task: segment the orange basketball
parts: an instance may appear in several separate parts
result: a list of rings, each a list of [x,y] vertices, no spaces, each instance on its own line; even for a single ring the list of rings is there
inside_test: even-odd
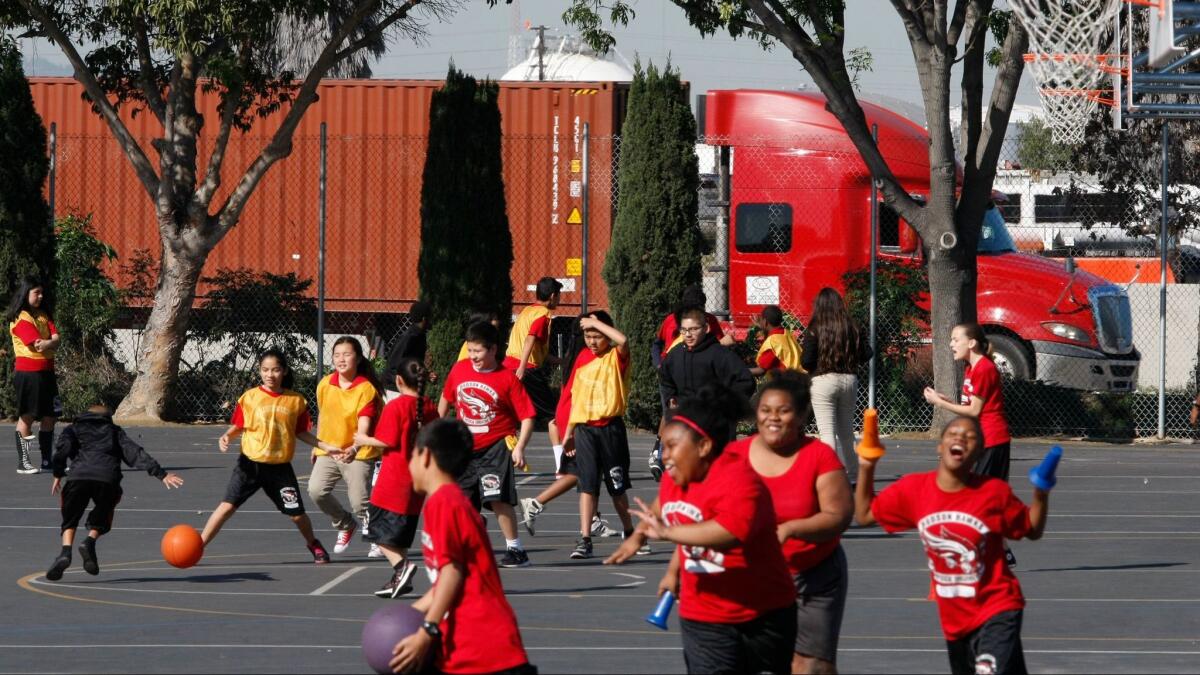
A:
[[[201,559],[203,552],[203,543],[200,535],[195,528],[186,524],[179,524],[169,529],[162,538],[161,547],[162,554],[166,562],[177,568],[188,568],[193,566]]]

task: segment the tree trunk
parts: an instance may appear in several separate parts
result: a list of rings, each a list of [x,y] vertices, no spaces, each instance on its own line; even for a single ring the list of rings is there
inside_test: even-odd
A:
[[[931,304],[930,325],[933,345],[932,362],[935,386],[938,392],[957,402],[960,395],[961,381],[961,368],[954,360],[949,346],[950,334],[956,324],[976,321],[976,276],[974,256],[963,255],[961,242],[952,250],[943,250],[937,242],[927,242],[926,247],[928,276]],[[935,408],[930,433],[935,436],[954,415],[940,408]],[[953,232],[952,227],[945,231]]]
[[[185,344],[197,284],[210,250],[206,247],[181,245],[177,242],[164,242],[154,304],[145,328],[141,350],[137,357],[137,374],[130,391],[118,407],[115,417],[124,422],[157,422],[167,418],[173,390],[178,378],[178,367]]]

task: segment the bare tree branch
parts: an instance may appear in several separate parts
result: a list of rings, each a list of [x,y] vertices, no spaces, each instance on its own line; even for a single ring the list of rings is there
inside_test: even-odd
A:
[[[202,209],[205,215],[214,196],[221,183],[221,174],[236,111],[238,107],[238,97],[231,91],[223,98],[219,106],[220,119],[216,141],[206,169],[204,181],[192,199],[191,209],[198,211]],[[249,67],[252,50],[251,45],[242,45],[239,55],[239,69],[244,71]]]
[[[82,84],[89,97],[97,107],[131,163],[140,181],[150,197],[154,199],[160,180],[148,157],[120,118],[119,113],[109,100],[102,86],[90,71],[75,45],[42,5],[35,0],[17,0],[42,27],[47,37],[61,49],[72,66],[75,79]]]
[[[144,15],[139,15],[136,20],[135,33],[136,48],[139,61],[139,82],[148,107],[158,120],[160,124],[164,124],[165,110],[165,104],[160,87],[154,77],[154,65],[148,35],[148,29]]]
[[[983,87],[983,71],[985,63],[987,20],[987,8],[980,8],[979,4],[990,5],[990,0],[973,1],[965,16],[967,39],[963,56],[963,69],[961,81],[962,97],[962,118],[964,162],[967,166],[975,165],[977,157],[978,141],[981,132]]]
[[[995,80],[986,120],[984,124],[980,140],[983,150],[977,163],[981,171],[988,171],[986,184],[990,185],[998,162],[1025,63],[1023,56],[1028,48],[1028,35],[1018,21],[1011,21],[1004,45],[1001,50],[1002,58]]]
[[[929,47],[930,43],[925,28],[924,22],[918,18],[915,12],[908,4],[907,0],[891,0],[893,6],[905,27],[910,40],[915,47],[918,43]]]
[[[806,13],[809,17],[813,24],[814,31],[818,42],[822,42],[822,36],[826,35],[833,37],[835,30],[825,19],[821,5],[820,0],[805,0],[808,9]],[[790,14],[784,9],[784,16],[790,16]]]
[[[968,7],[973,7],[978,4],[976,0],[957,0],[955,7],[946,36],[946,41],[949,46],[957,45],[967,19]]]
[[[316,99],[316,89],[322,77],[336,60],[341,45],[366,17],[377,10],[381,0],[363,0],[330,39],[307,74],[290,109],[270,141],[247,170],[211,221],[214,225],[206,235],[213,246],[236,224],[250,196],[267,171],[272,165],[290,154],[292,147],[292,137],[303,115]],[[423,0],[408,0],[395,14],[405,14]],[[390,24],[403,17],[390,16],[384,21]]]

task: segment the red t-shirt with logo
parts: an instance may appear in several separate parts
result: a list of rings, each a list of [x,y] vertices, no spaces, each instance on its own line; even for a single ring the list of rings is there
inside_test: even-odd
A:
[[[401,395],[391,401],[384,407],[376,426],[374,438],[388,445],[383,451],[381,467],[371,492],[370,501],[373,505],[398,514],[415,516],[419,514],[424,497],[412,490],[412,480],[408,465],[413,449],[417,428],[418,397],[408,395]],[[438,418],[436,408],[430,399],[422,398],[421,424],[431,422]]]
[[[444,400],[454,404],[457,417],[466,424],[473,435],[475,452],[484,451],[507,436],[516,435],[521,420],[535,418],[536,411],[524,387],[513,371],[500,366],[490,372],[477,372],[470,360],[455,363],[446,379],[443,392]]]
[[[960,640],[1000,612],[1023,609],[1025,603],[1019,583],[1005,562],[1004,540],[1024,538],[1031,528],[1029,509],[1013,493],[1009,484],[999,479],[972,474],[969,486],[956,492],[945,492],[937,485],[935,472],[906,475],[882,491],[872,503],[872,513],[881,526],[890,533],[917,528],[928,558],[944,634],[947,640]]]
[[[804,436],[801,448],[796,454],[792,465],[785,473],[771,477],[759,475],[771,496],[777,524],[793,520],[808,518],[820,512],[816,483],[818,477],[831,472],[845,472],[844,466],[831,447],[817,439]],[[824,560],[835,551],[840,541],[840,535],[831,540],[817,543],[791,538],[781,546],[790,571],[794,575],[804,572]],[[751,445],[756,435],[730,444],[724,452],[740,454],[748,458]]]
[[[723,624],[742,623],[792,604],[795,598],[794,584],[776,536],[776,520],[769,491],[742,454],[724,452],[712,465],[704,480],[680,488],[665,472],[658,492],[662,518],[669,525],[682,525],[714,520],[737,538],[739,543],[728,549],[719,551],[701,547],[679,546],[682,563],[680,578],[680,616],[688,620]]]
[[[438,671],[449,673],[478,673],[508,670],[528,662],[519,631],[515,614],[506,599],[487,534],[480,516],[456,484],[444,484],[428,497],[425,507],[421,539],[424,564],[431,583],[436,586],[441,568],[455,562],[465,570],[463,588],[439,626],[442,636],[434,665]]]
[[[678,327],[674,313],[666,316],[660,326],[656,337],[664,344],[661,356],[665,358],[673,342],[679,335]],[[712,334],[716,340],[720,341],[725,335],[718,319],[710,313],[706,313],[705,316],[708,332]]]
[[[968,405],[972,396],[980,398],[984,403],[979,418],[984,438],[984,447],[991,447],[1009,442],[1011,438],[1004,413],[1000,374],[991,359],[983,357],[973,367],[968,363],[964,372],[964,381],[962,389],[961,404]]]

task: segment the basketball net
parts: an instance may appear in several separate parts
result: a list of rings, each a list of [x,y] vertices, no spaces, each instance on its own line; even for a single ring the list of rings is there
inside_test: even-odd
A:
[[[1037,82],[1042,103],[1055,142],[1077,144],[1084,140],[1084,132],[1092,113],[1101,101],[1098,85],[1106,70],[1105,58],[1096,56],[1103,52],[1100,44],[1113,24],[1113,19],[1122,6],[1122,0],[1009,0],[1009,6],[1029,35],[1031,53],[1026,58],[1030,71]]]

